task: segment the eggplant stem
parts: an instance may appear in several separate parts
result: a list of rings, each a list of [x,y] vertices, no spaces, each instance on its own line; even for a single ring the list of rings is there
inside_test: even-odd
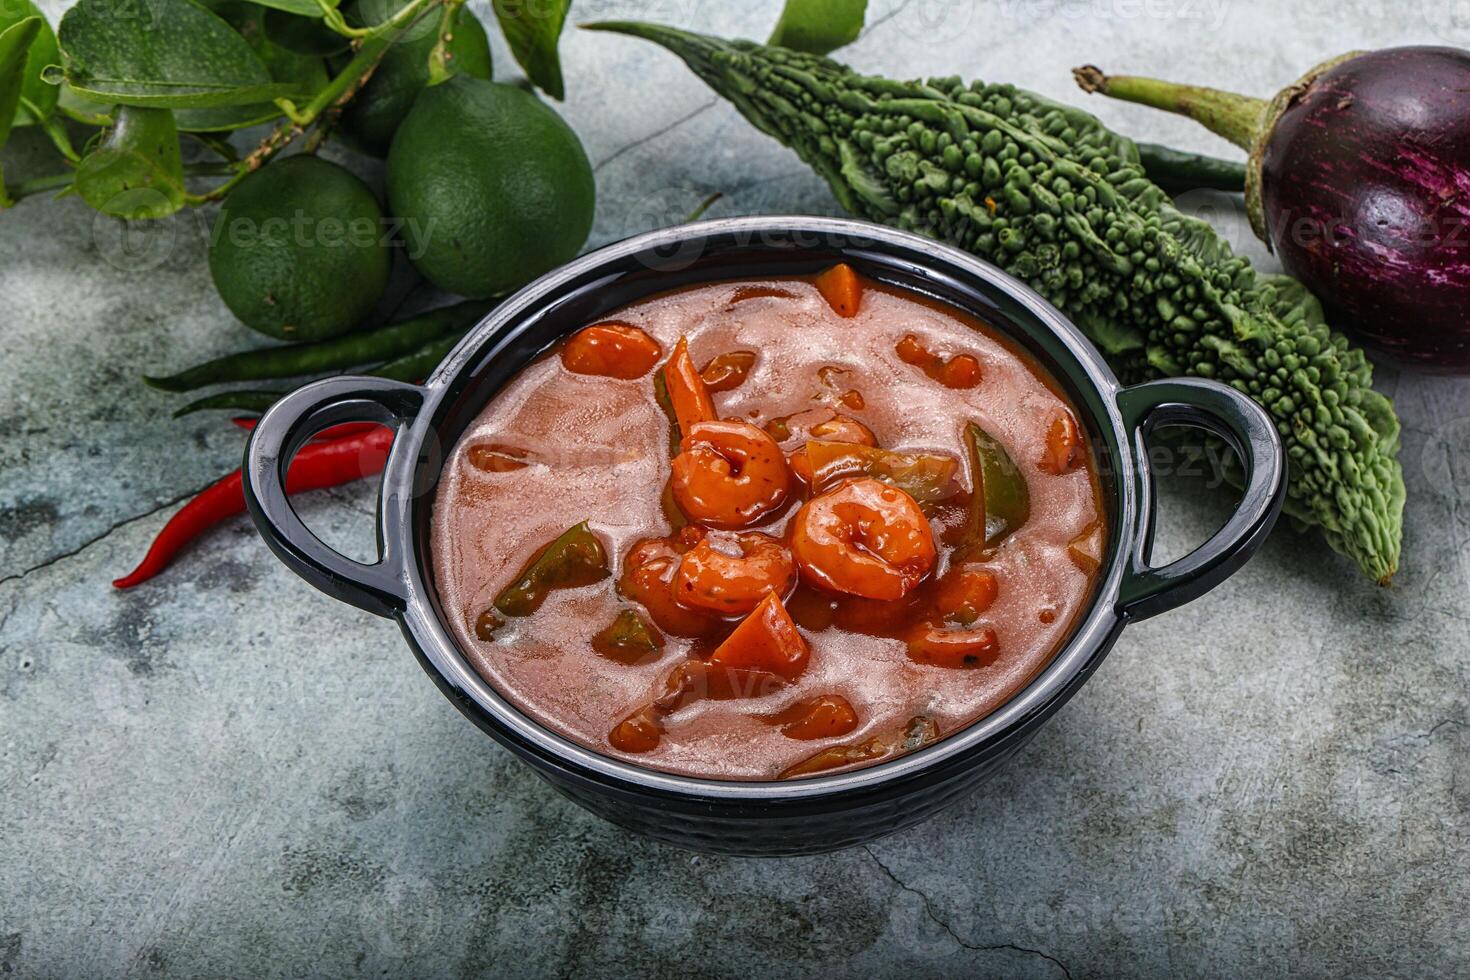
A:
[[[1192,118],[1213,132],[1249,152],[1266,122],[1269,101],[1206,87],[1185,85],[1140,76],[1108,75],[1095,66],[1087,65],[1073,70],[1074,79],[1084,91],[1156,108]]]

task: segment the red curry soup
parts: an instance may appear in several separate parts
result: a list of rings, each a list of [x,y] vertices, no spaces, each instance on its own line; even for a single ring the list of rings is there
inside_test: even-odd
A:
[[[722,779],[791,779],[885,760],[961,729],[1002,705],[1048,664],[1089,602],[1106,537],[1095,462],[1073,409],[1040,367],[979,321],[944,304],[862,279],[842,264],[818,276],[707,284],[648,297],[574,334],[529,365],[492,399],[454,447],[437,491],[431,532],[434,576],[450,627],[473,666],[519,709],[551,730],[609,756],[676,773]]]

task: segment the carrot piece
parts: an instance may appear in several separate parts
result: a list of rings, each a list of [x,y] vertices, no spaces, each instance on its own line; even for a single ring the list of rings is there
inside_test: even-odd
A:
[[[681,435],[686,435],[696,422],[712,421],[717,418],[709,391],[688,350],[687,338],[681,337],[663,371],[668,394]]]
[[[815,284],[820,293],[839,316],[846,318],[855,316],[859,308],[862,292],[862,285],[853,269],[845,263],[838,263],[820,274],[815,280]]]
[[[638,378],[648,373],[656,364],[661,351],[658,343],[643,330],[625,324],[605,323],[586,327],[571,337],[562,348],[561,359],[567,370],[578,374],[603,376],[626,380]]]
[[[776,594],[772,591],[735,629],[715,651],[707,662],[711,665],[736,670],[764,671],[775,674],[789,681],[799,676],[808,661],[810,649]]]
[[[948,574],[939,584],[935,602],[937,612],[947,620],[969,626],[994,603],[998,593],[997,578],[988,570],[961,568]]]
[[[895,346],[895,350],[900,359],[911,365],[926,368],[937,359],[923,344],[915,334],[910,333],[905,335]]]
[[[1075,421],[1069,412],[1063,411],[1054,419],[1049,428],[1046,440],[1046,447],[1040,462],[1041,468],[1046,472],[1059,475],[1073,468],[1078,460],[1078,450],[1081,438]]]
[[[765,721],[780,728],[782,734],[792,739],[809,740],[846,735],[858,726],[858,717],[850,702],[839,694],[821,695],[798,702],[783,710],[763,717]]]
[[[744,383],[757,359],[755,351],[737,350],[718,355],[712,359],[702,368],[700,374],[710,392],[722,392],[734,390]]]
[[[651,751],[659,745],[663,729],[658,711],[651,706],[645,706],[632,713],[613,728],[609,735],[609,742],[614,748],[627,753],[641,753]]]
[[[981,381],[981,369],[977,358],[967,354],[961,354],[951,357],[941,370],[939,379],[944,386],[956,389],[966,389],[975,387]]]
[[[907,646],[908,657],[919,663],[938,667],[969,668],[986,666],[993,661],[998,651],[997,637],[993,629],[986,627],[963,629],[947,629],[921,625],[909,635]]]

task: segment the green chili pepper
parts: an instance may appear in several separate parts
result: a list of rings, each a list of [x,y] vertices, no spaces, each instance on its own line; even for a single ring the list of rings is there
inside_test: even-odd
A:
[[[1247,167],[1244,162],[1224,160],[1199,154],[1180,151],[1161,145],[1141,142],[1135,144],[1142,165],[1148,178],[1173,195],[1197,189],[1212,189],[1230,192],[1242,192],[1245,187]]]
[[[681,446],[681,434],[676,416],[668,390],[667,382],[663,370],[654,371],[653,382],[655,401],[665,414],[669,421],[669,435],[670,455],[675,457],[679,454]]]
[[[624,664],[634,664],[647,661],[651,655],[662,649],[664,642],[662,634],[633,609],[623,609],[609,626],[598,632],[592,639],[592,645],[599,654]]]
[[[366,374],[412,383],[420,382],[429,376],[438,365],[462,339],[464,331],[458,331],[432,340],[413,351],[374,367]]]
[[[923,507],[953,496],[958,490],[954,480],[959,462],[952,457],[935,454],[898,452],[852,443],[813,440],[806,443],[806,453],[812,469],[814,489],[818,491],[842,479],[855,476],[868,476],[901,489]]]
[[[583,521],[567,530],[538,553],[518,576],[515,582],[497,596],[494,605],[502,614],[513,617],[528,616],[539,608],[552,590],[590,585],[610,575],[606,552],[598,539],[591,531],[587,522]]]
[[[916,715],[907,721],[902,728],[881,733],[859,743],[832,746],[796,763],[780,773],[779,778],[790,778],[815,774],[844,766],[874,761],[919,748],[938,739],[939,731],[936,721],[928,715]]]
[[[220,392],[194,400],[173,412],[173,418],[180,418],[199,411],[220,409],[245,412],[262,413],[287,392],[274,390],[238,389]]]
[[[243,352],[212,360],[173,375],[162,377],[145,376],[143,380],[152,387],[171,392],[184,392],[219,383],[265,380],[323,373],[378,361],[386,361],[415,353],[431,342],[452,333],[456,338],[481,319],[494,304],[484,301],[467,301],[426,312],[411,318],[372,330],[355,333],[325,341],[280,346]]]
[[[969,456],[973,491],[971,502],[970,525],[967,533],[969,550],[994,545],[1024,524],[1030,517],[1029,488],[1023,475],[1005,449],[976,423],[966,425],[965,436]]]

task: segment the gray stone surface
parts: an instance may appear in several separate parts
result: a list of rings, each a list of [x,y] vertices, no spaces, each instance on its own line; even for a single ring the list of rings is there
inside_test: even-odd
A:
[[[569,805],[462,719],[421,674],[391,625],[319,596],[272,559],[243,519],[228,524],[157,581],[125,594],[110,590],[182,498],[237,463],[242,440],[217,418],[168,419],[169,400],[136,382],[141,371],[188,364],[251,342],[211,291],[198,216],[185,216],[130,244],[78,202],[29,199],[0,219],[0,727],[0,973],[27,977],[261,975],[940,975],[1466,975],[1470,918],[1470,505],[1470,382],[1378,374],[1405,419],[1409,507],[1403,571],[1393,589],[1376,590],[1315,538],[1279,530],[1256,561],[1206,599],[1130,630],[1094,680],[993,784],[935,821],[862,850],[784,862],[697,857],[630,837]],[[864,70],[1002,77],[1078,103],[1067,69],[1086,61],[1268,92],[1323,56],[1354,47],[1470,38],[1462,7],[1444,3],[1107,0],[873,1],[869,31],[842,56]],[[666,55],[638,42],[568,29],[566,112],[598,165],[597,243],[678,219],[710,191],[725,192],[713,214],[835,210],[823,186],[789,153],[757,134]],[[578,19],[632,15],[759,37],[780,5],[577,0]],[[1181,477],[1168,483],[1161,547],[1177,556],[1219,524],[1231,501]],[[307,520],[333,540],[366,548],[370,486],[310,495]],[[1227,148],[1183,122],[1093,99],[1085,105],[1130,133],[1219,153]],[[11,180],[46,171],[32,133],[20,133],[4,159]],[[1260,257],[1238,217],[1225,216],[1236,243]]]

